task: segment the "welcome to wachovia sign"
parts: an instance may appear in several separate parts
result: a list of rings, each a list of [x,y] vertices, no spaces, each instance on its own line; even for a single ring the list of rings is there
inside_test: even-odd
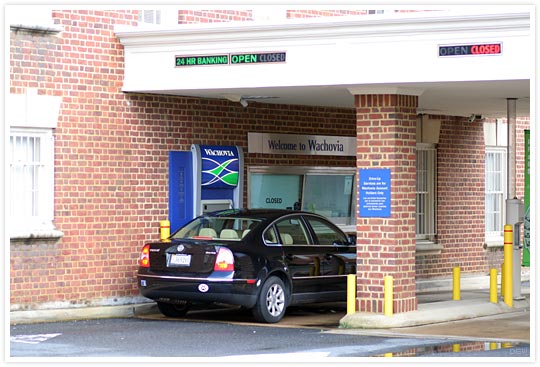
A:
[[[257,133],[248,133],[248,152],[253,153],[314,155],[329,155],[352,156],[356,156],[356,137],[332,136],[305,135],[285,134]]]

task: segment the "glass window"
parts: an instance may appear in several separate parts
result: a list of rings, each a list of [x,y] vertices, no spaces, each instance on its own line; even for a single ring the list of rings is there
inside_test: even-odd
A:
[[[486,147],[485,170],[485,225],[486,237],[502,237],[504,228],[504,209],[506,186],[506,149],[499,147]]]
[[[202,239],[214,239],[238,241],[247,235],[251,229],[252,229],[262,221],[256,219],[248,218],[218,217],[204,216],[195,219],[187,224],[172,235],[171,237],[175,239],[183,239],[187,238]]]
[[[272,226],[268,229],[267,229],[263,235],[265,243],[268,244],[277,244],[278,242],[277,237],[275,233],[275,230],[273,226]]]
[[[163,7],[165,8],[149,9],[138,10],[138,22],[139,26],[150,25],[178,25],[179,21],[179,10],[174,8]]]
[[[250,208],[268,208],[302,210],[319,214],[329,219],[338,226],[355,226],[355,206],[356,186],[355,182],[356,168],[302,167],[286,166],[288,167],[249,167],[249,183],[248,200]],[[354,228],[343,229],[347,231],[354,230]]]
[[[300,218],[295,216],[293,217],[289,217],[280,221],[276,223],[276,227],[278,231],[281,242],[284,245],[305,245],[310,244],[309,237],[305,228]]]
[[[161,10],[140,10],[138,15],[138,19],[139,23],[154,24],[161,24]]]
[[[343,244],[348,243],[348,239],[341,232],[319,219],[314,217],[305,217],[311,226],[315,234],[318,245],[325,246],[332,246],[337,242]]]
[[[339,220],[339,218],[350,218],[352,210],[351,205],[353,194],[353,175],[333,175],[305,174],[304,194],[301,209],[322,215],[328,218]],[[340,221],[345,224],[346,220]]]
[[[250,198],[250,208],[263,208],[286,209],[298,209],[301,195],[301,183],[302,175],[262,174],[252,174],[250,187],[251,193]]]
[[[9,148],[10,198],[9,208],[10,216],[13,220],[13,225],[16,226],[20,223],[29,229],[44,229],[52,227],[53,213],[53,197],[54,193],[53,176],[53,168],[54,162],[52,130],[12,129],[10,133],[10,144]]]
[[[417,144],[416,163],[416,233],[417,239],[424,240],[432,240],[436,234],[435,221],[436,214],[435,211],[436,206],[435,199],[436,156],[436,150],[434,146],[430,144]]]

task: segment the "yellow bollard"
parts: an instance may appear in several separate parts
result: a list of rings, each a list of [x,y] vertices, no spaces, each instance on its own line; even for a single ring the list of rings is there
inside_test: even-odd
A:
[[[348,274],[347,277],[347,315],[352,314],[356,312],[356,275],[354,274]]]
[[[161,241],[165,241],[169,240],[170,234],[170,221],[168,220],[163,220],[161,221],[160,222],[160,237]]]
[[[490,270],[490,302],[493,303],[498,303],[497,288],[497,269],[493,268],[491,269]]]
[[[504,301],[508,306],[512,308],[513,306],[512,271],[512,267],[513,259],[512,261],[513,243],[513,230],[512,225],[505,225],[504,228]]]
[[[460,300],[460,268],[458,267],[454,267],[453,270],[453,300]]]
[[[501,296],[504,296],[505,280],[505,273],[504,269],[505,269],[504,265],[504,261],[501,265]]]
[[[393,277],[391,276],[385,276],[384,279],[384,315],[387,316],[392,316],[393,314]]]

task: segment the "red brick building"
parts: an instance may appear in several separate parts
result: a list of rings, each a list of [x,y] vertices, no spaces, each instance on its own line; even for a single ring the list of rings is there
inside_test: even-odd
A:
[[[170,47],[166,31],[157,36],[136,32],[144,21],[139,10],[52,10],[45,19],[48,23],[27,24],[11,21],[9,49],[10,87],[6,99],[6,122],[10,127],[10,165],[8,230],[10,237],[10,310],[108,305],[140,302],[135,276],[140,248],[144,242],[158,238],[158,223],[169,216],[169,151],[189,151],[192,144],[235,145],[244,149],[245,181],[244,203],[249,203],[250,170],[254,167],[339,167],[353,170],[383,166],[392,170],[392,214],[390,218],[359,218],[356,185],[352,227],[358,236],[357,299],[358,310],[382,312],[382,277],[387,274],[394,275],[396,313],[416,309],[416,279],[450,276],[454,266],[460,266],[464,275],[486,274],[491,267],[500,267],[502,242],[488,243],[486,232],[486,125],[506,120],[506,100],[499,99],[500,109],[479,111],[489,118],[471,122],[468,114],[439,113],[423,104],[424,94],[408,91],[403,86],[384,89],[369,83],[359,89],[360,83],[351,81],[349,106],[294,103],[285,99],[249,101],[248,109],[230,99],[205,96],[206,86],[189,93],[147,90],[130,82],[137,75],[142,84],[161,79],[158,63],[151,63],[143,74],[137,61],[127,62],[137,58],[138,37],[161,37],[163,48]],[[241,37],[252,32],[280,30],[282,36],[302,27],[322,30],[322,24],[305,18],[345,16],[332,32],[343,32],[350,27],[365,27],[362,18],[374,28],[387,17],[411,26],[427,19],[372,11],[290,10],[279,14],[289,20],[264,28],[262,13],[249,10],[176,11],[179,31],[193,38],[209,30],[231,35],[246,25],[262,25],[241,32]],[[247,133],[356,137],[356,156],[330,155],[268,154],[250,151]],[[432,231],[418,234],[417,219],[418,151],[425,119],[437,132],[437,137],[427,152],[433,152]],[[523,197],[523,130],[529,126],[528,77],[526,95],[509,95],[518,98],[518,197]],[[522,38],[527,40],[526,18],[521,12],[485,17],[484,22],[505,21]],[[24,160],[44,182],[21,187],[18,183],[34,175],[19,167]],[[233,22],[235,28],[204,28],[200,23]],[[294,66],[294,46],[285,42],[288,66]],[[331,68],[311,77],[317,79],[336,72],[341,66],[333,63]],[[384,73],[395,66],[399,59],[368,73]],[[515,45],[505,39],[506,56],[512,57]],[[211,76],[200,83],[209,84],[216,69],[205,69]],[[290,86],[297,97],[303,92]],[[364,40],[372,35],[355,35]],[[464,86],[455,86],[458,95]],[[462,37],[453,42],[466,42]]]

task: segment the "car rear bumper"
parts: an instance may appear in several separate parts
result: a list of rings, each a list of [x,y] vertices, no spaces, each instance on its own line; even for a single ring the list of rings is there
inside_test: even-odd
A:
[[[246,280],[229,279],[189,278],[169,276],[145,275],[137,275],[139,291],[145,297],[158,301],[174,303],[176,301],[215,302],[244,306],[250,308],[254,306],[256,302],[258,285],[255,283],[251,283]]]

